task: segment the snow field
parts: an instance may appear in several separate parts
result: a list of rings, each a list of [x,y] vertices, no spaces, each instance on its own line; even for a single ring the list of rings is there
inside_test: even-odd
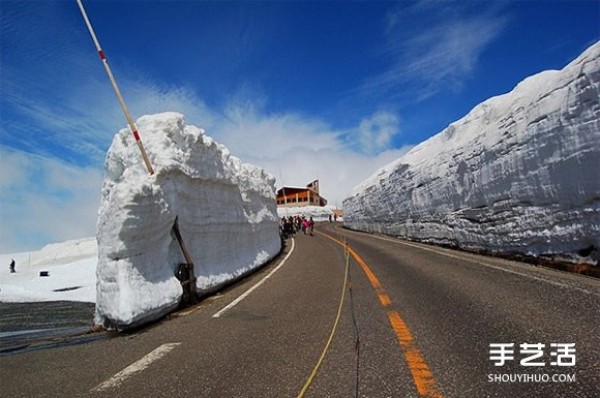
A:
[[[97,262],[95,237],[86,239],[74,240],[45,246],[42,250],[4,255],[0,255],[0,302],[11,302],[70,301],[95,302],[96,296],[96,266]],[[12,258],[16,261],[16,273],[10,273],[9,265]],[[39,276],[42,271],[49,272],[47,277]]]

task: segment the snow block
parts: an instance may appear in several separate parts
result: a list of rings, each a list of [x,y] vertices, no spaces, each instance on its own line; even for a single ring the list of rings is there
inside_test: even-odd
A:
[[[597,265],[600,244],[600,41],[560,71],[546,71],[525,79],[509,93],[492,98],[478,105],[467,115],[376,173],[357,187],[343,203],[345,225],[354,229],[382,233],[431,243],[452,245],[467,249],[535,256],[549,256]]]
[[[183,115],[176,113],[165,113],[141,117],[136,123],[155,172],[154,176],[148,174],[133,136],[128,129],[123,129],[115,136],[107,155],[97,229],[98,255],[95,323],[107,327],[128,328],[157,319],[177,307],[182,296],[182,289],[176,274],[179,264],[185,262],[177,242],[171,232],[176,217],[184,241],[194,261],[197,290],[201,292],[215,288],[267,262],[279,252],[281,246],[276,208],[274,178],[258,167],[244,163],[230,154],[226,148],[205,135],[203,130],[185,123]]]

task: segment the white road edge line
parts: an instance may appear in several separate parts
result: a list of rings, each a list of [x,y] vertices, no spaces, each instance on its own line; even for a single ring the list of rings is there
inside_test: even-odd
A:
[[[145,356],[141,359],[122,370],[109,379],[100,384],[91,390],[91,392],[97,392],[116,387],[120,385],[128,378],[134,374],[144,370],[153,362],[161,358],[182,343],[176,342],[178,343],[167,343],[160,346]]]
[[[454,258],[473,263],[482,265],[491,268],[505,272],[533,279],[557,286],[569,289],[573,289],[588,294],[594,294],[588,290],[554,281],[523,273],[504,268],[484,262],[471,259],[429,248],[394,239],[376,236],[371,236],[377,239],[395,243],[402,244],[427,251],[433,252],[439,254]]]
[[[216,313],[211,317],[216,318],[219,317],[228,310],[232,308],[244,299],[268,279],[283,266],[294,250],[295,246],[295,241],[292,237],[292,246],[289,252],[278,266],[275,268],[267,275],[257,283],[232,302]]]

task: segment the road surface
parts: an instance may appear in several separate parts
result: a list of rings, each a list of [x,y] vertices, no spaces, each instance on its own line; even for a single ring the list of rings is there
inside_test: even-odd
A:
[[[600,397],[600,280],[518,263],[344,230],[333,224],[318,224],[314,236],[300,235],[288,240],[284,253],[270,265],[231,288],[144,329],[91,342],[0,356],[1,396],[172,397],[506,397]]]

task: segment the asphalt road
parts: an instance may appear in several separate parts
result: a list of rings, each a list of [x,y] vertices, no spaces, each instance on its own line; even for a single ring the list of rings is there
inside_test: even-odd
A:
[[[86,341],[104,337],[98,334],[89,334],[93,327],[93,316],[95,307],[94,303],[59,301],[51,302],[0,303],[0,356],[11,355],[12,353]]]
[[[297,397],[303,390],[308,397],[600,397],[600,281],[544,268],[347,231],[320,223],[314,236],[296,236],[278,260],[228,290],[142,330],[88,343],[0,356],[1,397],[73,396],[168,397]],[[504,355],[489,352],[504,347]],[[351,249],[348,253],[342,246],[344,240]]]
[[[61,328],[92,327],[95,304],[91,303],[60,301],[54,301],[52,302],[0,303],[0,334],[28,330],[35,330],[55,328]]]

